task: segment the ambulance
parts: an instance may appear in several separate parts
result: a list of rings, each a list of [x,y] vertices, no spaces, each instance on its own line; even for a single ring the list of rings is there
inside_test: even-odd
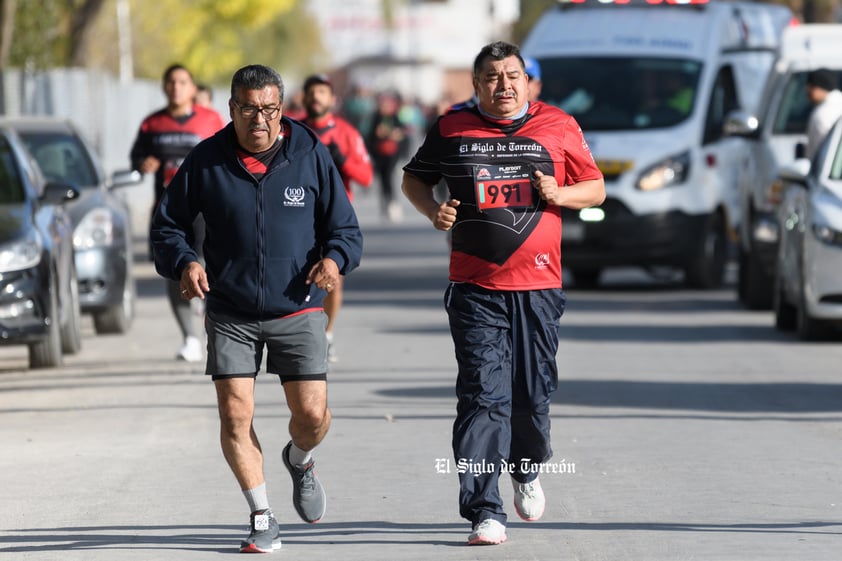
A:
[[[577,286],[596,286],[603,271],[614,266],[640,266],[653,270],[665,266],[683,271],[686,284],[700,289],[721,286],[740,219],[736,171],[747,149],[747,139],[723,133],[730,116],[756,113],[763,88],[779,47],[783,30],[794,21],[791,11],[783,6],[746,2],[687,0],[622,0],[606,1],[578,0],[558,3],[541,17],[522,44],[522,52],[537,59],[542,69],[542,100],[565,110],[576,119],[605,178],[607,199],[600,207],[577,210],[562,209],[563,230],[562,261]]]
[[[782,193],[783,185],[777,176],[780,169],[795,160],[806,144],[807,121],[813,108],[807,98],[805,84],[807,75],[811,70],[825,68],[836,73],[837,83],[842,87],[842,24],[807,24],[785,29],[779,55],[768,78],[757,114],[745,114],[730,123],[729,133],[749,139],[749,151],[744,154],[738,177],[740,208],[738,297],[750,309],[763,309],[772,307],[775,270],[780,232],[776,212]]]

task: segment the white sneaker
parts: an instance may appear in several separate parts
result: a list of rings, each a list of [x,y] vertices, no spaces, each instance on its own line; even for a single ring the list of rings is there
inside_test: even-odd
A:
[[[204,354],[200,340],[196,337],[188,336],[185,340],[184,344],[179,351],[176,358],[179,360],[183,360],[187,362],[198,362],[202,360],[204,356]]]
[[[506,541],[505,526],[497,520],[491,519],[486,519],[474,526],[473,531],[469,536],[468,541],[469,545],[495,545],[500,544]]]
[[[387,215],[390,222],[396,223],[401,222],[402,218],[402,208],[397,201],[391,201],[387,206]]]
[[[529,483],[520,483],[513,479],[512,480],[514,491],[514,506],[519,516],[526,521],[534,521],[540,519],[544,512],[546,503],[544,494],[542,488],[537,478]]]

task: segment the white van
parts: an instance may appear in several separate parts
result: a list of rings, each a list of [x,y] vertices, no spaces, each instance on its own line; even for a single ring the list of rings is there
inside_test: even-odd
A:
[[[805,83],[808,72],[822,67],[836,71],[838,84],[842,85],[842,24],[807,24],[788,28],[784,31],[779,57],[769,75],[757,114],[745,114],[728,125],[729,133],[749,139],[749,150],[743,156],[739,170],[738,185],[740,197],[739,260],[738,296],[746,306],[753,309],[768,308],[772,306],[774,277],[779,237],[776,211],[781,195],[781,185],[777,178],[779,169],[795,160],[797,150],[802,150],[805,143],[807,121],[813,108],[806,96]]]
[[[624,0],[614,4],[602,1],[580,0],[562,4],[545,13],[522,44],[522,51],[538,60],[542,70],[542,99],[575,116],[606,179],[607,199],[600,209],[563,210],[563,262],[579,285],[596,284],[602,270],[614,266],[676,266],[683,270],[688,285],[707,288],[721,285],[729,255],[731,239],[739,217],[736,184],[737,165],[744,161],[747,140],[722,133],[727,114],[737,110],[756,112],[762,88],[775,57],[783,29],[793,21],[790,10],[782,6],[744,2],[683,3]]]

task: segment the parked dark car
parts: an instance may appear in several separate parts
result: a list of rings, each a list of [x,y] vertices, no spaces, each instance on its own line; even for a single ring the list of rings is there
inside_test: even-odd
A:
[[[0,345],[28,345],[30,368],[61,367],[64,353],[75,353],[81,349],[80,306],[72,240],[72,222],[63,205],[79,196],[78,189],[67,183],[47,181],[15,133],[0,121]]]
[[[125,201],[114,193],[112,189],[138,183],[142,178],[135,172],[118,172],[108,179],[104,173],[97,154],[72,123],[63,119],[43,117],[25,117],[7,121],[7,125],[16,131],[48,180],[70,183],[78,187],[81,196],[67,206],[74,228],[73,241],[82,312],[93,316],[95,330],[98,334],[125,333],[130,327],[134,316],[136,295],[132,264],[132,234],[129,209]]]

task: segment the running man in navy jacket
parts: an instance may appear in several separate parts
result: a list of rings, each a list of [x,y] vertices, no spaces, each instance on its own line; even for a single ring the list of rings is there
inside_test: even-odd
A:
[[[291,440],[281,454],[293,481],[293,504],[303,520],[316,523],[325,513],[325,493],[314,472],[313,450],[325,436],[330,424],[326,385],[327,360],[326,317],[321,302],[343,276],[358,266],[362,251],[362,234],[341,177],[327,149],[307,126],[282,116],[284,88],[280,75],[269,67],[255,65],[242,68],[233,75],[229,105],[232,123],[199,145],[188,155],[166,191],[154,217],[151,232],[156,268],[161,275],[179,281],[183,298],[205,298],[208,354],[206,373],[212,376],[217,390],[223,452],[250,506],[252,531],[239,549],[244,552],[269,552],[280,547],[279,528],[269,504],[263,470],[263,454],[253,426],[255,377],[266,349],[268,372],[279,375],[291,415],[289,426]],[[191,246],[192,222],[199,212],[205,216],[206,230],[204,246],[205,269]]]

